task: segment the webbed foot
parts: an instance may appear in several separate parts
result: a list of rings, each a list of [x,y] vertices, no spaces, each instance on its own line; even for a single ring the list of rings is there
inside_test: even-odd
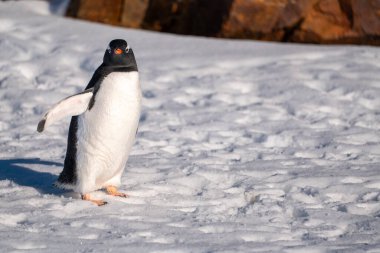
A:
[[[122,197],[124,198],[128,197],[128,195],[124,193],[118,192],[117,188],[113,186],[107,186],[106,189],[107,194],[114,196]]]
[[[97,205],[98,206],[102,206],[107,204],[108,202],[101,200],[97,200],[91,199],[90,194],[83,194],[82,196],[81,194],[82,200],[84,200],[89,201]]]

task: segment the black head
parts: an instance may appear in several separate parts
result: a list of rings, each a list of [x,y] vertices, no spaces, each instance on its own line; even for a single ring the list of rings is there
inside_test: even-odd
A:
[[[121,39],[115,39],[110,42],[108,47],[104,55],[103,62],[103,64],[107,66],[134,67],[137,69],[137,66],[135,58],[132,49],[131,49],[126,41]]]

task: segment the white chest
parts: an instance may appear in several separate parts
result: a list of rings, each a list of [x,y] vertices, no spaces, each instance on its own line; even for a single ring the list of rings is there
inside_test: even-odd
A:
[[[105,137],[111,138],[116,137],[119,139],[125,135],[130,135],[129,131],[133,130],[137,125],[140,116],[141,98],[141,92],[138,77],[138,72],[129,72],[125,73],[119,72],[109,74],[104,80],[95,96],[95,102],[92,108],[84,114],[84,118],[87,122],[87,126]]]
[[[90,191],[104,186],[108,182],[117,185],[120,181],[120,177],[124,168],[134,141],[140,115],[141,99],[141,92],[138,77],[138,72],[115,72],[108,75],[103,81],[98,91],[95,96],[95,101],[92,108],[79,117],[78,122],[78,130],[77,134],[78,140],[77,160],[79,189],[78,190],[82,192]]]
[[[97,108],[93,108],[96,110],[102,110],[103,108],[107,108],[115,110],[109,113],[117,113],[120,111],[122,112],[129,109],[127,108],[119,108],[115,106],[122,105],[132,105],[137,103],[139,104],[141,100],[141,92],[139,84],[138,76],[138,72],[132,72],[122,73],[115,72],[117,73],[112,73],[105,78],[102,83],[100,88],[95,97],[95,105],[98,104]]]

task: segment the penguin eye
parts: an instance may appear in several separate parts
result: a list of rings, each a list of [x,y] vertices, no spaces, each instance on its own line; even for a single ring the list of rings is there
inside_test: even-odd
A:
[[[126,53],[129,53],[130,48],[129,45],[128,45],[125,50]]]
[[[107,48],[108,53],[111,53],[111,49],[109,45]]]

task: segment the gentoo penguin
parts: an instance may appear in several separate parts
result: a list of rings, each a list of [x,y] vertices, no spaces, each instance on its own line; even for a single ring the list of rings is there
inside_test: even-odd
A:
[[[137,65],[133,51],[125,40],[117,39],[111,41],[104,55],[103,62],[96,70],[84,91],[75,95],[67,97],[59,102],[49,110],[38,124],[37,131],[41,132],[53,123],[67,116],[72,116],[69,129],[67,150],[63,169],[55,185],[62,188],[71,189],[81,194],[82,199],[91,201],[99,206],[107,203],[105,201],[92,199],[89,193],[99,189],[105,189],[108,194],[125,198],[127,195],[116,190],[121,185],[121,176],[123,172],[136,135],[140,115],[141,95]]]

